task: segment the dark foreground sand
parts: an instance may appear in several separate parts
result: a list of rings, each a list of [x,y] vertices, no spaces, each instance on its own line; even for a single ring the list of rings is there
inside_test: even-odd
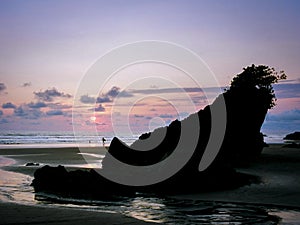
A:
[[[11,202],[0,202],[0,225],[17,224],[41,224],[45,225],[49,224],[60,225],[70,224],[79,225],[88,225],[101,224],[105,225],[120,224],[153,224],[151,223],[145,222],[116,213],[111,213],[87,210],[88,209],[78,209],[63,207],[45,205],[41,204],[26,205],[18,204]],[[42,149],[0,149],[0,156],[1,156],[15,160],[14,164],[0,168],[9,171],[21,173],[32,176],[34,172],[38,167],[26,167],[25,164],[29,162],[37,162],[43,165],[48,164],[55,166],[60,164],[65,166],[67,158],[72,164],[66,166],[69,169],[75,169],[79,168],[86,162],[80,154],[77,148],[44,148]],[[90,148],[85,151],[94,154],[105,153],[106,149],[101,148],[99,152],[99,148]],[[93,157],[89,158],[94,160],[98,158]]]
[[[252,184],[233,190],[185,195],[172,196],[173,198],[213,201],[235,202],[242,203],[252,203],[266,205],[270,205],[285,206],[296,210],[300,210],[300,149],[286,148],[282,148],[282,145],[272,145],[264,150],[262,156],[258,161],[249,167],[239,169],[239,171],[259,176],[261,177],[262,182],[258,184]],[[115,213],[110,213],[62,207],[41,205],[36,204],[30,206],[11,203],[0,202],[0,224],[151,224]],[[28,162],[37,162],[43,164],[57,165],[61,164],[65,166],[66,158],[72,163],[66,167],[71,170],[80,167],[85,161],[79,153],[78,149],[74,148],[57,149],[51,148],[46,149],[0,149],[0,156],[8,157],[16,161],[15,165],[11,165],[1,168],[6,170],[26,174],[32,176],[37,167],[25,167],[24,164]],[[86,151],[92,154],[99,154],[99,149],[95,149],[91,148]],[[100,150],[104,155],[105,149]],[[92,156],[91,159],[96,160]]]
[[[27,224],[60,225],[100,225],[111,225],[128,224],[132,225],[137,224],[137,225],[152,224],[145,222],[114,213],[106,213],[95,211],[79,210],[81,209],[56,208],[37,206],[31,206],[21,205],[9,203],[0,203],[0,224],[4,225],[13,224]]]
[[[247,167],[238,169],[238,171],[259,176],[261,179],[261,183],[248,185],[239,188],[234,190],[230,190],[189,195],[175,196],[175,197],[187,199],[209,200],[224,202],[247,203],[252,203],[262,205],[284,206],[300,210],[300,148],[284,148],[283,145],[276,144],[269,147],[264,148],[261,156],[255,163]]]

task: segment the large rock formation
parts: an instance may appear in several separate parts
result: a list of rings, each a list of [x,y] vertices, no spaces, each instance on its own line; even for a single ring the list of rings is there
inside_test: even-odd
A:
[[[282,147],[287,148],[300,148],[300,132],[298,131],[296,131],[296,132],[288,134],[282,139],[288,144],[286,144]]]
[[[197,146],[191,158],[183,168],[172,177],[158,184],[152,185],[144,190],[165,190],[170,191],[170,187],[178,191],[197,190],[211,190],[218,187],[223,188],[237,186],[243,184],[246,180],[241,180],[242,177],[235,172],[234,168],[240,165],[244,165],[249,163],[259,156],[265,144],[260,129],[267,113],[266,100],[259,89],[254,88],[250,90],[244,89],[233,89],[229,90],[217,98],[211,106],[208,106],[182,121],[175,120],[167,127],[157,129],[150,133],[142,134],[137,141],[130,146],[128,146],[115,137],[111,143],[109,153],[115,158],[121,161],[132,165],[141,166],[150,165],[161,161],[171,155],[178,143],[181,133],[181,127],[183,123],[188,123],[192,116],[198,116],[200,123],[200,134]],[[224,139],[217,157],[208,169],[203,172],[199,172],[199,164],[209,140],[211,129],[211,108],[217,106],[224,97],[227,114],[227,121]],[[163,134],[164,138],[159,145],[149,151],[139,151],[135,149],[147,149],[150,144],[144,141],[159,134]],[[111,164],[109,158],[104,158],[102,164],[104,168],[110,169]]]
[[[226,103],[227,119],[225,136],[220,151],[215,160],[208,169],[203,172],[199,172],[198,167],[209,138],[211,129],[211,115],[210,108],[219,103],[220,97],[216,99],[212,106],[208,106],[182,121],[175,120],[167,127],[160,128],[155,130],[151,133],[142,134],[137,141],[132,144],[132,146],[128,146],[115,137],[112,141],[108,152],[117,159],[123,162],[131,165],[140,166],[151,165],[163,160],[172,154],[178,143],[181,132],[181,127],[183,123],[187,123],[193,116],[198,116],[200,123],[200,134],[198,144],[191,158],[183,168],[173,176],[163,182],[141,187],[132,187],[115,183],[101,176],[93,170],[87,171],[79,171],[67,172],[63,167],[53,168],[47,166],[36,171],[34,180],[32,184],[37,192],[43,191],[62,194],[67,196],[102,197],[107,194],[124,193],[129,194],[138,191],[161,193],[174,193],[191,191],[212,190],[237,187],[249,182],[249,178],[235,172],[234,167],[238,164],[242,164],[250,161],[259,155],[264,146],[263,137],[260,131],[261,126],[267,112],[263,97],[258,89],[251,90],[229,90],[223,94]],[[143,148],[143,144],[148,149],[147,139],[151,140],[152,137],[164,134],[164,138],[159,145],[149,151],[141,151],[135,150]],[[109,170],[111,165],[109,159],[105,158],[102,163],[104,169]]]
[[[291,133],[286,135],[283,139],[285,140],[294,141],[300,141],[300,132],[299,131],[297,132]]]
[[[232,89],[227,91],[223,95],[226,107],[226,130],[221,150],[218,157],[221,163],[225,162],[234,165],[250,161],[259,156],[265,144],[263,140],[263,135],[259,132],[264,120],[268,109],[266,105],[264,97],[259,90],[255,88],[251,90],[241,89]],[[159,128],[150,133],[143,134],[129,147],[116,137],[112,141],[109,150],[110,154],[119,160],[126,163],[139,166],[150,165],[163,160],[171,154],[177,146],[181,133],[181,129],[182,123],[186,123],[193,116],[197,115],[200,122],[200,134],[198,143],[194,155],[189,163],[196,161],[193,169],[198,170],[199,163],[210,136],[211,128],[211,115],[210,108],[221,103],[220,97],[218,97],[211,106],[208,106],[182,121],[175,120],[167,127]],[[160,134],[165,136],[159,145],[149,151],[140,151],[135,149],[147,149],[149,145],[146,140],[154,136],[159,136]],[[104,158],[103,167],[110,165]]]
[[[256,67],[253,65],[244,70],[239,79],[234,80],[230,89],[226,91],[214,101],[212,105],[206,106],[203,110],[191,115],[182,121],[175,120],[169,126],[157,129],[150,133],[142,134],[137,141],[129,147],[116,137],[112,140],[109,150],[110,155],[122,162],[136,166],[144,166],[151,165],[164,160],[168,158],[174,151],[179,142],[180,137],[183,131],[182,128],[189,124],[196,117],[200,122],[200,127],[199,138],[195,150],[185,165],[177,172],[172,176],[160,182],[146,186],[128,186],[115,183],[97,174],[93,171],[87,172],[68,173],[64,171],[58,172],[56,180],[52,173],[55,169],[52,171],[42,172],[45,168],[36,171],[35,178],[33,185],[36,191],[53,191],[67,194],[80,192],[99,193],[133,193],[137,191],[157,193],[172,193],[233,188],[250,182],[253,177],[242,175],[236,172],[234,168],[240,165],[244,165],[250,162],[259,156],[265,144],[260,130],[265,118],[267,112],[274,104],[273,99],[275,96],[271,84],[278,81],[273,76],[273,70],[263,66]],[[198,168],[208,143],[212,127],[212,109],[218,109],[224,102],[225,100],[226,112],[226,129],[224,134],[224,138],[217,156],[211,165],[204,171],[200,172]],[[261,83],[257,84],[250,78],[245,79],[250,71],[250,75],[257,75],[257,71],[262,71],[263,77],[268,77],[267,84],[261,77],[257,78]],[[110,170],[115,166],[110,157],[105,157],[102,163],[104,170]],[[58,182],[58,190],[51,182]],[[49,172],[54,179],[47,180]],[[153,139],[161,141],[158,143],[151,143]],[[149,149],[149,145],[151,147],[149,151],[140,151],[138,150]],[[88,188],[91,186],[96,187],[95,189]],[[271,82],[268,82],[271,75]]]

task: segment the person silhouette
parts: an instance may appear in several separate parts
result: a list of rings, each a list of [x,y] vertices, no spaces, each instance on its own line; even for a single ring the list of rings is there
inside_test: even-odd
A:
[[[105,141],[107,140],[103,137],[102,139],[103,147],[105,146]]]

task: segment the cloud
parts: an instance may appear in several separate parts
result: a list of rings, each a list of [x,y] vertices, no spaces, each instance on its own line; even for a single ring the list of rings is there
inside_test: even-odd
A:
[[[2,106],[3,109],[15,109],[16,107],[17,106],[10,102],[6,102],[8,103],[4,103]]]
[[[187,112],[182,112],[180,113],[179,114],[180,119],[183,119],[189,116],[191,114]]]
[[[4,91],[6,89],[6,85],[4,83],[0,83],[0,93]]]
[[[46,114],[48,116],[57,116],[64,115],[64,112],[61,110],[49,110],[51,111],[47,111]]]
[[[287,98],[295,98],[300,97],[300,83],[285,83],[281,84],[278,84],[274,85],[274,88],[275,94],[278,99]]]
[[[14,109],[14,114],[15,116],[20,117],[27,119],[38,119],[44,116],[44,113],[38,109],[32,109],[25,106],[20,106]]]
[[[103,94],[97,98],[97,103],[113,102],[112,101],[113,99],[117,97],[121,97],[125,98],[128,97],[132,97],[133,95],[133,94],[126,91],[121,91],[121,88],[116,86],[113,86],[108,92]]]
[[[109,91],[103,94],[96,98],[92,97],[87,94],[80,97],[80,101],[85,104],[103,103],[105,103],[112,102],[114,98],[119,97],[131,97],[134,95],[130,93],[125,91],[119,91],[121,90],[120,87],[113,86]]]
[[[21,87],[28,87],[32,86],[31,82],[26,82],[22,84]]]
[[[180,90],[182,93],[182,89],[176,88],[160,88],[158,89],[134,89],[130,91],[131,93],[138,94],[150,95],[153,94],[170,93],[178,93]]]
[[[198,95],[194,97],[196,102],[207,99],[211,96],[215,97],[215,94],[219,94],[222,93],[225,88],[225,87],[220,86],[222,87],[202,87],[204,88],[196,87],[185,87],[163,88],[159,88],[137,89],[131,89],[128,93],[132,95],[135,94],[153,95],[158,94],[172,94],[183,93],[183,92],[191,94],[192,93],[196,94]],[[300,85],[299,80],[291,80],[294,82],[298,82],[296,83],[287,83],[289,82],[284,83],[282,82],[273,86],[275,91],[276,96],[278,99],[281,98],[295,98],[300,97]],[[117,94],[115,93],[119,90],[115,87],[113,92],[111,93]]]
[[[192,96],[192,101],[196,104],[197,104],[201,103],[206,104],[208,101],[207,97],[202,95],[203,96],[199,95],[200,96],[196,95],[198,96]]]
[[[300,78],[296,79],[290,79],[282,80],[281,79],[280,84],[285,83],[300,83]]]
[[[93,97],[88,96],[90,95],[82,95],[80,98],[80,102],[81,102],[85,104],[91,104],[95,103],[96,99]]]
[[[34,126],[42,124],[39,122],[34,121],[36,122],[30,122],[29,124]]]
[[[300,123],[300,109],[293,109],[295,110],[290,110],[277,114],[270,114],[272,113],[267,114],[266,120],[265,121],[261,129],[263,133],[268,134],[280,135],[284,136],[289,133],[296,131],[299,131]]]
[[[3,114],[3,111],[1,109],[0,111],[0,116],[4,115]]]
[[[152,89],[154,88],[148,89],[136,89],[130,90],[130,94],[146,94],[146,95],[150,94],[154,94],[173,93],[184,93],[182,92],[191,93],[202,93],[200,94],[207,93],[219,93],[225,88],[223,87],[209,87],[205,88],[195,87],[183,87],[179,88],[179,87],[177,88],[158,88]]]
[[[37,103],[30,102],[32,103],[28,103],[27,106],[30,108],[42,108],[47,107],[47,104],[43,102],[35,102]]]
[[[72,108],[72,105],[63,104],[59,103],[48,103],[47,106],[52,109],[68,109]]]
[[[0,124],[6,124],[10,122],[5,118],[3,118],[0,120]]]
[[[58,97],[59,98],[71,98],[72,96],[73,95],[62,93],[64,92],[60,92],[55,88],[51,88],[53,89],[48,89],[44,91],[36,92],[34,92],[35,97],[43,101],[50,102],[54,101],[54,99]]]
[[[17,116],[22,117],[28,114],[24,111],[24,110],[22,106],[20,106],[14,110],[14,115]]]
[[[142,115],[134,114],[134,117],[137,118],[143,118],[145,116]]]
[[[162,114],[158,116],[161,118],[173,118],[173,116],[169,114]]]
[[[101,105],[103,104],[99,104],[98,107],[95,108],[94,111],[99,112],[104,112],[105,110],[105,108]]]
[[[85,104],[103,103],[113,102],[112,101],[112,99],[110,97],[103,95],[100,97],[95,98],[88,95],[82,95],[80,98],[80,102],[84,103]]]
[[[114,98],[115,97],[120,93],[120,87],[117,87],[115,86],[113,87],[108,91],[106,95]]]
[[[292,109],[294,110],[285,111],[281,113],[277,114],[268,114],[266,118],[266,121],[275,121],[279,122],[280,121],[291,122],[296,121],[300,121],[300,110],[298,109]]]
[[[112,102],[112,98],[111,100],[108,96],[101,96],[103,97],[99,97],[96,99],[96,103],[105,103]]]
[[[125,91],[123,91],[119,93],[118,96],[118,97],[127,98],[135,96],[129,92]]]
[[[132,97],[133,95],[133,94],[126,91],[120,91],[121,89],[120,87],[114,86],[108,91],[108,92],[102,95],[102,97],[107,98],[114,98],[118,96],[119,97]]]

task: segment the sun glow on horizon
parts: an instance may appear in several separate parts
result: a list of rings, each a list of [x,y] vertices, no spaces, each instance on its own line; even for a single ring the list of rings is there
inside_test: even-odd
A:
[[[97,118],[98,117],[92,116],[90,118],[91,123],[92,122],[96,122]]]

